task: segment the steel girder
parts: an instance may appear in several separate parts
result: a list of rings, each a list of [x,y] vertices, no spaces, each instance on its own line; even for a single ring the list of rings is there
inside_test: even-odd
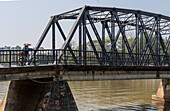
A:
[[[169,40],[170,32],[170,17],[158,14],[137,10],[126,9],[107,7],[101,7],[85,6],[80,8],[67,12],[53,16],[51,18],[49,22],[35,48],[38,49],[41,45],[50,28],[52,27],[52,49],[55,49],[55,29],[59,30],[64,40],[64,44],[62,45],[61,49],[65,50],[69,50],[76,64],[82,64],[86,65],[87,53],[86,55],[87,47],[87,42],[88,42],[86,38],[88,38],[90,44],[99,63],[99,64],[120,65],[126,65],[130,60],[133,65],[147,65],[148,61],[149,60],[153,61],[154,65],[160,65],[164,64],[165,65],[170,64],[169,54],[169,50],[170,38]],[[75,20],[75,21],[68,35],[66,37],[63,30],[59,24],[59,21],[66,20],[68,19]],[[74,39],[75,34],[78,29],[79,40],[78,47],[79,52],[78,56],[76,56],[70,45],[71,40]],[[94,43],[94,40],[97,40],[98,43],[103,54],[100,55]],[[110,40],[110,50],[106,46],[106,42],[105,40],[108,36]],[[95,25],[98,24],[101,23],[101,36],[100,34],[99,27]],[[128,33],[130,33],[133,32],[133,35],[128,37]],[[132,36],[133,36],[133,41],[129,41]],[[55,28],[55,23],[58,26]],[[88,28],[91,27],[91,29]]]

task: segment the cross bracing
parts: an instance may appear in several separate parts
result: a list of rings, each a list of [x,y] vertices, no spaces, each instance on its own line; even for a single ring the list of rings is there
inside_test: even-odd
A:
[[[87,46],[88,41],[90,45],[93,52],[94,50],[94,55],[101,66],[105,64],[110,65],[125,65],[129,63],[126,61],[131,61],[132,66],[133,64],[143,66],[148,65],[148,61],[152,61],[153,64],[149,65],[168,65],[169,67],[170,62],[169,53],[170,47],[169,49],[170,39],[170,17],[164,15],[137,10],[125,9],[110,7],[102,7],[84,6],[84,7],[60,14],[52,16],[49,22],[39,40],[35,48],[37,50],[38,50],[47,34],[52,27],[52,50],[56,49],[56,42],[58,37],[56,37],[56,28],[59,32],[64,41],[64,42],[61,48],[63,50],[68,50],[72,58],[76,64],[82,64],[86,65],[87,63],[88,56],[86,51],[88,51]],[[64,29],[59,22],[64,20],[74,20],[73,26],[67,36]],[[70,45],[71,41],[75,38],[75,33],[78,33],[78,47],[79,55],[75,54],[71,46]],[[106,49],[106,37],[110,38],[110,50]],[[133,41],[129,41],[129,33],[133,33]],[[96,44],[94,41],[97,41],[99,47],[102,54],[98,52]],[[55,56],[55,53],[52,54]]]

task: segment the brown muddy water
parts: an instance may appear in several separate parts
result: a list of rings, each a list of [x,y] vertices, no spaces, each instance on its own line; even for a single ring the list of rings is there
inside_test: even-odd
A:
[[[170,105],[169,103],[163,104],[165,103],[159,103],[152,101],[151,96],[155,94],[157,90],[160,80],[148,79],[150,80],[122,80],[102,81],[75,81],[69,82],[71,89],[77,104],[79,110],[82,111],[133,111],[159,111],[164,109],[164,111],[170,111],[170,108],[168,108]],[[0,82],[0,102],[1,102],[8,86],[9,82]]]

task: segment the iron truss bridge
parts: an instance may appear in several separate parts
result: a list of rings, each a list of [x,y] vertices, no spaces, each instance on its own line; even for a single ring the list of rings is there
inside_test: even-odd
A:
[[[169,74],[170,64],[170,55],[169,57],[170,50],[169,46],[170,42],[170,17],[158,14],[137,10],[124,9],[108,7],[99,7],[86,6],[67,12],[52,16],[48,23],[39,40],[33,50],[29,51],[29,55],[26,57],[23,50],[0,50],[0,64],[2,67],[0,73],[5,74],[9,74],[1,76],[1,80],[10,80],[28,78],[32,78],[32,74],[37,78],[37,74],[47,74],[43,77],[52,77],[46,69],[51,68],[51,74],[56,74],[56,71],[72,71],[72,74],[77,74],[80,76],[74,76],[73,79],[70,73],[64,74],[68,76],[63,80],[86,80],[84,79],[91,80],[114,79],[118,76],[111,77],[115,73],[121,78],[120,74],[130,74],[124,78],[128,79],[136,77],[137,78],[170,78]],[[52,39],[51,48],[47,49],[39,50],[42,44],[48,36],[48,33],[51,33]],[[21,77],[8,75],[16,72],[25,75]],[[57,49],[56,47],[63,38],[63,43],[61,48]],[[77,47],[76,48],[71,45],[73,40],[76,40]],[[151,72],[144,72],[147,74],[145,76],[143,72],[138,72],[146,70]],[[74,71],[86,71],[81,74]],[[116,70],[126,71],[124,72],[113,72]],[[131,73],[139,74],[141,75],[135,76]],[[67,27],[71,27],[72,28],[68,31]],[[106,71],[111,71],[106,74],[105,70]],[[91,77],[86,75],[91,74]],[[38,72],[39,69],[42,72]],[[38,76],[40,78],[43,76]]]
[[[35,66],[42,63],[50,64],[48,63],[54,63],[58,64],[59,59],[62,58],[62,64],[70,64],[93,65],[97,65],[124,66],[128,65],[137,66],[165,66],[169,67],[170,63],[169,53],[170,51],[169,45],[170,43],[170,17],[158,14],[136,10],[124,9],[108,7],[100,7],[84,6],[84,7],[60,14],[51,17],[49,22],[35,47],[35,50],[31,51],[32,59]],[[13,64],[17,64],[22,60],[17,58],[24,58],[16,55],[22,51],[2,50],[0,52],[0,63],[6,63]],[[39,50],[39,49],[45,38],[50,29],[52,30],[52,49],[48,50]],[[67,36],[64,32],[68,32],[61,27],[60,23],[66,22],[66,20],[69,21],[71,20],[73,25]],[[77,50],[73,50],[70,44],[75,37],[78,42]],[[61,49],[56,50],[56,43],[62,39],[57,39],[61,37],[64,42]],[[61,36],[56,36],[57,29]],[[109,40],[109,43],[106,44],[106,36]],[[133,41],[128,39],[133,36]],[[97,45],[95,44],[97,40]]]

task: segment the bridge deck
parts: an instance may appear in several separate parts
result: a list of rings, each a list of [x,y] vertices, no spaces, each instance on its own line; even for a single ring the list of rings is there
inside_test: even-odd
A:
[[[0,81],[14,80],[27,79],[47,78],[50,78],[54,76],[55,75],[59,76],[63,79],[62,80],[72,81],[87,80],[104,80],[123,79],[153,79],[166,78],[170,78],[170,67],[164,67],[154,66],[156,67],[150,66],[142,66],[144,67],[138,66],[93,66],[73,65],[40,65],[38,66],[28,66],[10,67],[12,68],[6,67],[0,68]]]

